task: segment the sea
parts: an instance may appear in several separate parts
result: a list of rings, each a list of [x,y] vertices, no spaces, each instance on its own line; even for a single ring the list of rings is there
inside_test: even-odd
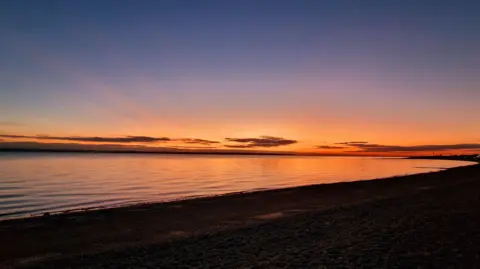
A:
[[[140,203],[151,203],[225,194],[239,192],[246,192],[293,187],[297,186],[366,180],[430,172],[471,164],[470,162],[441,160],[427,160],[395,158],[365,157],[282,156],[250,155],[197,155],[175,154],[123,154],[93,153],[50,153],[0,152],[0,220],[29,217],[50,213],[123,206]]]

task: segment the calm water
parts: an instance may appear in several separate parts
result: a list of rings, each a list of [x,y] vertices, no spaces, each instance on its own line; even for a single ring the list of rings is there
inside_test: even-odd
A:
[[[102,206],[116,206],[134,203],[170,200],[198,196],[204,196],[241,191],[281,188],[294,186],[370,179],[425,172],[470,164],[466,162],[435,160],[419,160],[343,157],[256,156],[187,155],[95,154],[16,153],[0,153],[0,219],[23,217],[41,213]]]

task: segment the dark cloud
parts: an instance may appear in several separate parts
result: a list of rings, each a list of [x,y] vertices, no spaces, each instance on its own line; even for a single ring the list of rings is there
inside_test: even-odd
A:
[[[254,148],[257,146],[251,145],[224,145],[225,147],[232,148],[244,149],[249,148]]]
[[[92,137],[72,136],[62,137],[64,136],[43,136],[39,135],[35,136],[13,135],[0,135],[0,137],[7,138],[16,138],[14,139],[23,138],[27,139],[50,140],[61,140],[66,141],[87,142],[110,143],[144,143],[163,142],[170,141],[170,139],[166,137],[159,137],[137,136],[113,137],[100,137],[96,136]]]
[[[297,143],[297,140],[292,140],[279,137],[267,136],[262,136],[259,138],[225,138],[226,141],[240,143],[235,145],[225,145],[226,147],[233,148],[247,148],[266,147],[264,148],[275,147],[284,146]]]
[[[426,145],[404,146],[392,145],[370,144],[347,144],[350,146],[359,149],[354,152],[407,152],[430,151],[438,151],[459,150],[475,150],[480,149],[480,144],[461,144],[439,145]]]
[[[0,134],[0,137],[6,138],[19,139],[53,140],[69,141],[78,142],[85,142],[108,143],[143,143],[166,142],[180,142],[188,144],[210,145],[215,144],[221,143],[218,141],[209,140],[197,138],[181,138],[177,139],[165,137],[136,136],[112,137],[105,137],[95,136],[91,137],[77,136],[56,136],[42,135],[30,136],[24,135],[4,134]]]
[[[265,152],[254,150],[228,149],[220,149],[215,147],[201,146],[195,146],[191,147],[183,146],[161,146],[163,147],[130,144],[91,144],[69,143],[45,142],[20,141],[18,142],[0,142],[0,151],[4,150],[11,151],[83,151],[118,152],[128,152],[151,153],[197,153],[201,154],[205,153],[220,154],[265,154]],[[288,154],[288,152],[271,151],[267,154]]]
[[[353,141],[349,142],[339,142],[334,144],[343,145],[357,145],[368,144],[368,142],[364,141]]]
[[[170,148],[183,149],[217,149],[217,147],[213,146],[173,146]]]
[[[177,139],[177,141],[178,141],[189,144],[197,144],[208,145],[221,143],[219,141],[215,141],[202,139],[194,138],[184,138],[182,139]]]
[[[460,150],[475,151],[480,150],[480,144],[476,143],[470,144],[461,144],[439,145],[418,145],[410,146],[388,145],[369,143],[365,141],[352,141],[348,142],[339,142],[334,144],[343,146],[317,146],[316,149],[352,149],[344,152],[369,152],[373,153],[386,152],[428,152],[455,150]]]
[[[0,137],[7,138],[30,138],[30,136],[16,135],[7,135],[9,134],[1,135],[0,133]]]
[[[39,142],[32,142],[23,141],[19,142],[0,142],[0,149],[30,149],[37,150],[35,149],[52,150],[97,150],[120,151],[128,150],[135,151],[176,151],[177,149],[170,147],[153,147],[137,145],[113,144],[91,144],[69,143],[61,143]]]
[[[87,142],[120,143],[146,143],[161,142],[170,141],[170,139],[165,137],[161,137],[159,138],[155,137],[141,136],[137,136],[115,137],[53,137],[43,136],[45,137],[40,137],[40,139],[63,140],[83,142]]]
[[[325,145],[327,146],[317,146],[314,148],[319,149],[343,149],[347,147],[339,146],[331,146]]]

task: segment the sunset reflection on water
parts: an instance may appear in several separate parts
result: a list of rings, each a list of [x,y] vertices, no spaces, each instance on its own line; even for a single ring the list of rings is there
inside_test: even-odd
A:
[[[268,156],[189,155],[102,154],[3,153],[0,157],[0,219],[13,218],[42,213],[103,206],[116,206],[134,203],[173,200],[197,196],[207,196],[242,191],[282,188],[305,185],[372,179],[432,171],[470,164],[465,162],[438,160],[414,160],[391,158],[353,157]]]

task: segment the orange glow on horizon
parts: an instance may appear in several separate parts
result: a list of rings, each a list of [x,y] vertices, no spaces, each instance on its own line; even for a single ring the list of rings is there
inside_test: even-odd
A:
[[[99,150],[105,149],[112,150],[153,150],[158,151],[167,150],[183,150],[199,152],[234,152],[239,151],[243,152],[247,151],[256,152],[286,152],[302,154],[327,155],[362,156],[389,156],[394,157],[417,156],[445,155],[480,154],[480,149],[447,150],[397,151],[389,151],[391,152],[381,151],[377,152],[373,151],[364,151],[352,146],[344,146],[344,148],[332,149],[316,149],[315,146],[301,141],[295,144],[291,145],[268,148],[257,147],[249,148],[231,148],[224,146],[230,144],[234,144],[233,142],[229,142],[222,139],[207,139],[213,141],[217,141],[220,143],[204,144],[195,144],[172,140],[172,141],[148,143],[97,142],[79,141],[69,141],[52,139],[47,141],[40,139],[36,139],[2,138],[3,142],[34,142],[42,145],[56,144],[62,146],[66,149],[70,146],[76,146],[74,149],[82,148],[82,144],[86,148],[94,147]],[[416,146],[406,144],[405,147],[412,146]],[[332,143],[332,147],[336,145]]]

